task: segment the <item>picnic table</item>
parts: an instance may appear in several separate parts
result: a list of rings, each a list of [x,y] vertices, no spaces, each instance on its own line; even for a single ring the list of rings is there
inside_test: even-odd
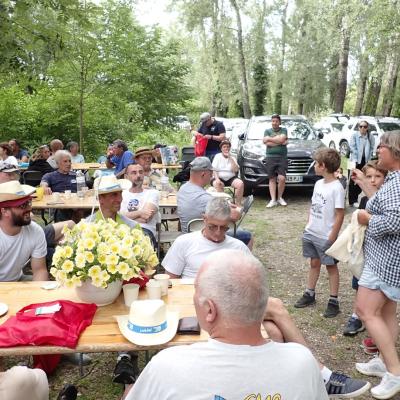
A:
[[[200,335],[176,335],[173,340],[165,344],[157,346],[139,346],[130,342],[121,334],[114,316],[129,314],[129,308],[125,306],[122,292],[118,299],[110,305],[98,307],[92,323],[82,334],[75,349],[58,346],[22,346],[6,348],[0,348],[0,356],[5,356],[70,353],[81,352],[85,353],[96,352],[108,352],[155,349],[204,341],[209,337],[203,330]],[[22,308],[30,304],[59,300],[69,300],[77,302],[81,302],[76,295],[75,290],[62,287],[52,290],[47,290],[40,288],[47,282],[0,282],[0,301],[8,305],[9,309],[8,313],[0,318],[0,325]],[[174,279],[166,297],[162,297],[167,306],[168,310],[179,312],[179,318],[196,315],[193,302],[194,285],[187,281]],[[145,290],[140,290],[139,299],[147,298]]]

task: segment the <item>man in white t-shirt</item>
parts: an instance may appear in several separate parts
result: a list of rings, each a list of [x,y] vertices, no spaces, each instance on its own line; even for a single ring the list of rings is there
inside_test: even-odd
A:
[[[261,263],[250,254],[237,250],[223,250],[214,253],[203,262],[195,281],[194,303],[199,324],[210,336],[208,342],[195,344],[190,346],[176,346],[160,352],[152,358],[127,396],[125,400],[158,399],[168,400],[177,399],[205,400],[214,399],[263,399],[320,400],[329,399],[316,361],[310,351],[304,346],[294,343],[277,343],[265,338],[261,330],[268,298],[266,272]]]
[[[212,181],[213,186],[217,191],[222,192],[224,191],[224,187],[228,186],[236,189],[235,194],[235,204],[240,206],[243,198],[244,188],[243,181],[237,177],[239,167],[235,158],[230,155],[231,144],[229,140],[223,140],[220,144],[221,153],[216,154],[212,161],[212,165],[214,169],[214,177]]]
[[[156,225],[160,220],[159,209],[159,192],[155,189],[143,189],[144,173],[143,167],[139,164],[131,164],[126,167],[125,176],[132,184],[132,187],[128,190],[122,192],[123,200],[121,206],[121,210],[122,214],[139,223],[142,227],[152,232],[155,237],[156,233]]]
[[[48,279],[48,272],[46,268],[46,260],[47,248],[45,236],[42,228],[36,223],[31,221],[32,201],[31,195],[36,189],[27,185],[22,185],[17,181],[13,180],[0,184],[0,281],[15,281],[29,279],[23,275],[22,268],[29,259],[33,275],[33,280],[43,281]]]
[[[213,197],[207,202],[206,211],[204,217],[204,227],[202,230],[182,235],[175,240],[162,261],[162,265],[171,278],[195,278],[202,263],[209,254],[214,251],[224,249],[233,249],[240,250],[245,253],[251,253],[246,245],[237,239],[227,236],[226,232],[229,228],[231,210],[227,200],[223,198]]]

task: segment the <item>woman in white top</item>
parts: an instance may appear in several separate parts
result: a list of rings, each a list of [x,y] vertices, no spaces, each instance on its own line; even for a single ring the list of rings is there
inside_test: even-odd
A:
[[[66,149],[71,153],[71,157],[72,163],[86,163],[82,154],[79,154],[79,144],[76,142],[75,142],[72,141],[67,144]]]
[[[229,140],[223,140],[220,145],[221,153],[216,154],[213,160],[212,165],[214,169],[212,184],[215,189],[220,192],[224,192],[224,187],[229,186],[236,189],[235,196],[235,202],[237,205],[241,205],[244,189],[244,183],[237,176],[239,169],[236,159],[230,155],[231,144]]]
[[[0,143],[0,161],[1,161],[5,163],[13,165],[17,167],[18,167],[18,162],[16,158],[12,155],[12,149],[10,145],[6,142],[2,142],[4,143]]]

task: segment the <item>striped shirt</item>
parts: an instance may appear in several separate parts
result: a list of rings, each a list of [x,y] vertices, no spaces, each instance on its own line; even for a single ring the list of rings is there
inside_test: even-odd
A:
[[[377,193],[368,201],[366,209],[372,215],[367,228],[364,243],[365,261],[365,265],[371,268],[383,282],[391,286],[400,288],[400,171],[393,171],[388,174],[383,185]]]

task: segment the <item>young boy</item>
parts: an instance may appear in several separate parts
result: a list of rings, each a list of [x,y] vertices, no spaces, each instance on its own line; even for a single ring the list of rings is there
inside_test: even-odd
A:
[[[339,274],[336,260],[326,255],[325,252],[333,243],[337,237],[344,219],[344,214],[345,192],[342,185],[335,177],[335,171],[340,167],[340,155],[335,149],[324,148],[316,151],[314,156],[315,164],[315,173],[323,177],[323,179],[317,181],[314,188],[308,222],[303,235],[303,256],[310,259],[310,268],[308,276],[307,287],[303,295],[294,305],[297,308],[301,308],[306,307],[315,303],[315,289],[320,274],[321,264],[326,265],[329,278],[330,296],[324,317],[329,318],[333,318],[340,312],[339,307],[338,295],[339,283]]]

